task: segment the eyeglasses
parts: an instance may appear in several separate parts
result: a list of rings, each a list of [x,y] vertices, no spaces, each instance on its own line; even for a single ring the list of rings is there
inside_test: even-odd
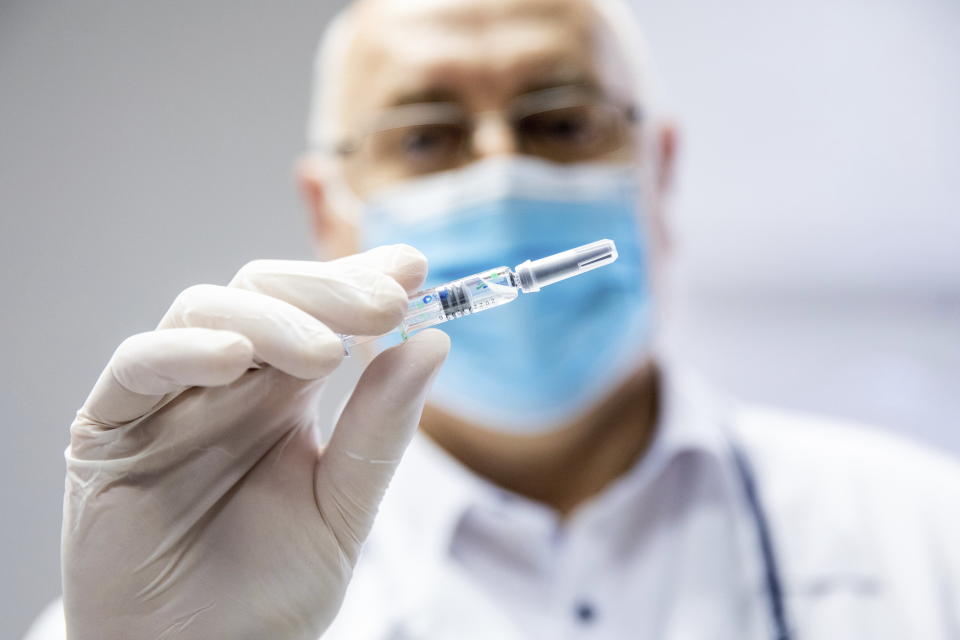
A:
[[[517,151],[559,163],[573,163],[594,160],[626,147],[630,142],[632,128],[640,122],[639,110],[635,106],[619,103],[583,86],[562,86],[529,93],[516,97],[500,114],[509,125]],[[356,162],[368,176],[372,172],[386,179],[400,179],[456,168],[469,162],[476,156],[473,148],[474,132],[483,114],[470,114],[460,104],[449,102],[430,102],[395,106],[384,110],[362,134],[341,141],[333,151],[352,163]]]

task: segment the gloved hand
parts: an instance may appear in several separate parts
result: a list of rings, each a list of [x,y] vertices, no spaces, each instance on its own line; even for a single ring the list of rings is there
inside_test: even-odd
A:
[[[325,450],[317,444],[313,416],[317,391],[344,356],[337,332],[364,335],[382,334],[398,324],[406,309],[407,292],[421,285],[427,268],[423,255],[410,247],[397,244],[331,262],[257,261],[246,265],[227,287],[204,285],[188,288],[177,298],[155,331],[132,336],[119,346],[73,423],[68,451],[62,547],[65,614],[70,640],[129,638],[313,640],[332,622],[383,493],[418,423],[427,388],[449,349],[445,334],[431,329],[377,356],[357,383]]]

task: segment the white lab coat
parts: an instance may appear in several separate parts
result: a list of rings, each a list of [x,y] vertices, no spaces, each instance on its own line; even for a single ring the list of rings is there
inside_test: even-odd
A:
[[[667,376],[663,415],[652,448],[638,466],[562,524],[544,507],[498,489],[471,474],[423,438],[413,443],[386,497],[340,613],[323,640],[541,640],[629,638],[747,640],[773,637],[756,536],[728,455],[728,434],[737,440],[751,462],[772,533],[775,554],[784,584],[788,619],[797,640],[960,640],[960,466],[952,459],[888,435],[831,421],[742,406],[721,396],[686,375]],[[38,621],[27,640],[62,640],[62,613],[57,602]],[[583,615],[577,596],[590,595],[590,616]]]

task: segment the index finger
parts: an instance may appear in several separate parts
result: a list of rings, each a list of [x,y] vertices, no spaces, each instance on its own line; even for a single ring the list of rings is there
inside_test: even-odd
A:
[[[256,260],[244,266],[230,282],[229,287],[250,290],[282,300],[308,313],[336,332],[358,335],[377,335],[388,332],[401,322],[407,308],[409,292],[421,284],[426,273],[426,260],[420,252],[407,245],[392,245],[327,262],[286,260]]]
[[[397,281],[407,293],[413,293],[422,286],[427,274],[427,258],[418,250],[410,245],[402,244],[395,244],[376,247],[366,251],[341,258],[331,261],[331,263],[364,266],[381,272]]]

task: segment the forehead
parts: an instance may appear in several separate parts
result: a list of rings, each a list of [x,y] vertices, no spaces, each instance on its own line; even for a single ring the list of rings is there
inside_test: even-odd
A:
[[[598,21],[589,4],[581,0],[371,0],[355,6],[353,37],[346,52],[341,112],[348,119],[372,108],[420,99],[445,99],[451,96],[479,107],[491,107],[517,93],[567,82],[599,81],[600,64],[597,58]]]

